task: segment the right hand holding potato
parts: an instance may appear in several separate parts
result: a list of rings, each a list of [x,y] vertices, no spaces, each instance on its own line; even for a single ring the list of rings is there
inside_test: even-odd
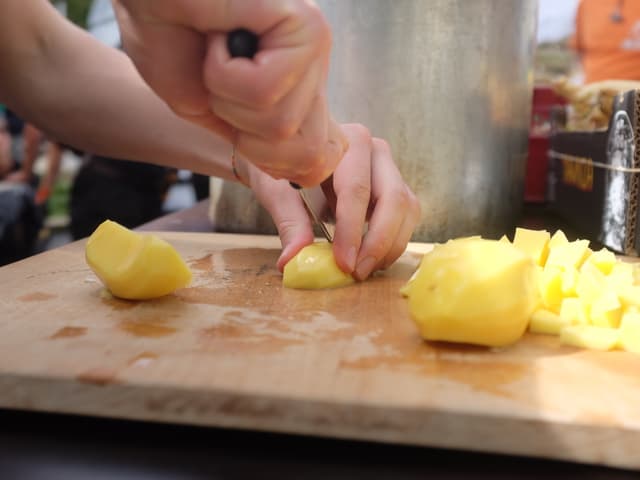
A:
[[[114,0],[124,46],[145,81],[180,116],[216,132],[237,144],[238,151],[260,169],[276,179],[284,178],[304,186],[318,185],[334,171],[347,148],[346,138],[328,112],[325,89],[331,40],[330,30],[321,12],[312,2],[300,0],[265,1],[251,0],[233,2],[218,0]],[[227,33],[239,28],[250,30],[259,36],[258,50],[253,59],[231,57],[227,49]]]

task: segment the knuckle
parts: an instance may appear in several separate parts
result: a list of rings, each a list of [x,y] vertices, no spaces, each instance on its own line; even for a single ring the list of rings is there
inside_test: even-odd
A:
[[[391,153],[391,148],[389,143],[385,140],[381,138],[373,138],[372,142],[375,148],[385,153]]]
[[[382,259],[386,257],[390,248],[392,239],[386,236],[380,236],[374,241],[369,244],[368,253],[370,255],[377,259]]]
[[[404,211],[411,206],[411,201],[408,192],[404,185],[400,185],[391,188],[389,194],[390,198],[392,198],[397,207],[400,211]]]
[[[350,124],[346,125],[346,126],[351,134],[356,137],[363,141],[367,141],[371,142],[371,134],[369,130],[365,125],[357,123],[353,123],[355,124]]]

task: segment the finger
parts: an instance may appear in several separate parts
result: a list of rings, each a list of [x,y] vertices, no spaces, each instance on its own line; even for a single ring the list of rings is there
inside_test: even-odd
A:
[[[234,101],[229,101],[217,95],[212,95],[210,102],[211,109],[217,116],[232,125],[238,130],[256,135],[270,141],[285,141],[300,130],[306,117],[310,114],[311,105],[314,100],[315,93],[318,87],[318,81],[321,71],[321,66],[320,62],[315,62],[299,83],[277,104],[269,108],[258,109],[254,106],[248,107]],[[323,112],[325,124],[327,120],[327,114]],[[326,124],[323,130],[327,130]]]
[[[409,205],[404,220],[392,245],[389,251],[380,264],[381,269],[387,268],[391,265],[403,254],[420,219],[421,215],[421,210],[419,202],[409,187],[405,185],[407,191],[409,196]]]
[[[370,133],[363,125],[343,125],[343,130],[348,138],[350,147],[345,154],[333,175],[333,185],[337,200],[336,207],[336,227],[334,239],[334,252],[337,264],[345,272],[352,273],[355,268],[357,258],[361,243],[366,214],[370,200],[371,188],[371,168],[372,146]]]
[[[259,107],[264,108],[272,107],[284,99],[302,80],[308,74],[311,65],[319,61],[315,59],[322,54],[317,45],[296,44],[276,49],[268,49],[264,47],[264,36],[259,39],[259,50],[251,60],[243,57],[232,58],[227,49],[227,33],[217,33],[209,36],[207,52],[204,62],[203,79],[208,90],[215,93],[220,99],[230,101],[249,108]],[[322,80],[321,70],[315,71],[316,83]]]
[[[376,137],[373,141],[372,170],[372,194],[375,206],[369,223],[369,227],[361,246],[354,275],[358,280],[364,280],[376,269],[380,266],[392,247],[404,220],[405,213],[409,203],[409,197],[403,181],[392,159],[390,148],[386,142]]]
[[[208,113],[207,101],[209,94],[202,82],[202,63],[204,59],[206,46],[204,38],[196,32],[180,26],[159,23],[139,25],[129,15],[128,11],[115,3],[116,11],[122,36],[123,47],[133,61],[140,74],[154,91],[159,96],[179,115],[190,116],[202,116]]]
[[[312,145],[305,140],[299,132],[286,142],[273,143],[256,136],[239,132],[237,143],[238,151],[264,172],[277,179],[286,179],[294,182],[304,187],[316,186],[330,176],[342,155],[342,146],[334,142],[327,142],[323,145]]]
[[[271,216],[277,228],[283,249],[276,266],[282,271],[287,262],[300,251],[303,247],[312,243],[314,238],[311,222],[307,212],[297,192],[291,188],[287,181],[278,181],[262,174],[257,181],[252,183],[252,187],[259,201]]]

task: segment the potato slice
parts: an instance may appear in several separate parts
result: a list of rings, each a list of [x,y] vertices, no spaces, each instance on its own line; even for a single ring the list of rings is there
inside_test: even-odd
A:
[[[341,287],[354,283],[353,277],[349,274],[342,271],[336,263],[333,253],[332,244],[325,242],[317,242],[305,247],[285,265],[283,275],[283,286],[288,288],[299,289],[327,289]]]
[[[166,295],[189,284],[192,278],[191,271],[177,252],[170,244],[156,236],[134,232],[110,220],[105,220],[88,239],[85,250],[86,261],[97,276],[114,296],[126,299],[139,300],[150,299]]]
[[[515,342],[524,334],[531,314],[539,301],[536,267],[531,258],[515,247],[499,241],[478,239],[451,241],[425,255],[409,292],[409,307],[411,315],[425,339],[450,341],[492,346],[504,346]]]

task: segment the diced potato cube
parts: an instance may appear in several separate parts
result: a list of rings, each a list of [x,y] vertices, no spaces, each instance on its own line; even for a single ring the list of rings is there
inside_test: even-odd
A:
[[[562,318],[572,325],[588,325],[589,321],[589,308],[579,298],[571,297],[563,300],[561,304],[559,315]]]
[[[622,311],[622,306],[618,298],[618,296],[613,290],[606,289],[591,303],[590,316],[590,320],[592,325],[601,327],[618,328],[621,319]]]
[[[582,348],[600,350],[612,350],[618,345],[619,339],[619,332],[617,329],[583,325],[571,325],[563,328],[560,333],[560,339],[562,343]]]
[[[599,269],[603,274],[607,275],[611,273],[613,267],[617,262],[617,260],[614,253],[604,248],[591,254],[588,259],[588,262],[591,263]]]
[[[640,307],[640,285],[622,285],[617,291],[619,297],[623,305],[623,306],[627,307],[631,306]]]
[[[534,333],[557,335],[559,334],[562,328],[569,325],[568,321],[557,314],[551,311],[544,309],[538,309],[532,314],[529,326],[529,330]]]
[[[554,248],[558,246],[568,244],[569,242],[566,236],[562,230],[557,230],[551,238],[548,245],[549,249]]]
[[[503,235],[499,240],[500,242],[507,243],[511,243],[507,235]]]
[[[572,296],[577,296],[576,289],[579,277],[579,273],[577,269],[573,267],[571,267],[562,272],[562,284],[561,288],[563,296],[567,297]]]
[[[523,228],[516,228],[513,245],[532,258],[535,264],[544,266],[549,252],[548,249],[548,243],[550,239],[550,235],[548,231],[544,230],[531,230]]]
[[[587,262],[581,267],[576,287],[576,292],[583,302],[590,304],[598,297],[605,287],[605,277],[600,270],[591,263]]]
[[[640,286],[640,263],[634,263],[633,266],[633,270],[634,284],[639,284]]]
[[[618,345],[624,350],[635,353],[640,353],[640,313],[636,312],[626,312],[623,316],[619,332],[619,340]]]
[[[621,329],[625,324],[640,323],[640,310],[636,307],[630,307],[625,309],[622,315],[620,326]]]
[[[539,281],[540,293],[543,307],[555,312],[559,312],[560,305],[563,299],[562,288],[562,270],[558,267],[551,266],[543,269],[539,277]]]
[[[590,241],[586,240],[576,240],[576,241],[563,244],[550,248],[550,250],[545,266],[553,265],[561,267],[566,269],[570,267],[579,268],[590,254],[591,252],[588,246]]]
[[[612,286],[614,289],[619,290],[623,286],[628,285],[632,285],[634,282],[633,265],[629,263],[625,262],[617,261],[613,266],[611,271],[608,275],[606,280],[608,284]]]

